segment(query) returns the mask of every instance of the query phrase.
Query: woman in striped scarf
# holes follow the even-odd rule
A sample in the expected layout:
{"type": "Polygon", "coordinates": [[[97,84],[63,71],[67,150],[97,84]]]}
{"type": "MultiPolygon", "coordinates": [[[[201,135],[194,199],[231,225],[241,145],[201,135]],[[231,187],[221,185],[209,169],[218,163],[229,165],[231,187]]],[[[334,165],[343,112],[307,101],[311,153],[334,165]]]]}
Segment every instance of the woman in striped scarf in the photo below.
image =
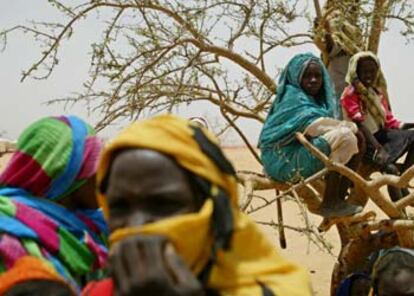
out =
{"type": "Polygon", "coordinates": [[[0,274],[0,295],[12,288],[26,283],[36,281],[31,288],[31,295],[36,295],[36,288],[41,289],[38,295],[44,295],[45,282],[55,279],[61,283],[65,283],[75,294],[90,279],[98,276],[104,266],[107,255],[106,241],[107,229],[102,214],[97,205],[95,195],[95,177],[97,161],[102,145],[92,128],[76,116],[42,118],[28,127],[19,137],[16,151],[0,177],[0,274]],[[20,273],[13,272],[13,268],[24,265],[26,272],[24,276],[20,273]],[[43,265],[42,272],[29,272],[43,265]]]}

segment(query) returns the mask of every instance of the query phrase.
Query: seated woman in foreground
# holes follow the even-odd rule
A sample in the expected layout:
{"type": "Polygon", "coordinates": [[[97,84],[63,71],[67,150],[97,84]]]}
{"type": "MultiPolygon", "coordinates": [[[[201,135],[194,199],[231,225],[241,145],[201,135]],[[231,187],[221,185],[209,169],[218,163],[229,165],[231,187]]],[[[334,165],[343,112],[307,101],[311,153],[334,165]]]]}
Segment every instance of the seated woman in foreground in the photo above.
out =
{"type": "Polygon", "coordinates": [[[95,195],[95,177],[98,159],[102,144],[91,127],[76,116],[60,116],[40,119],[25,129],[19,138],[16,151],[0,177],[0,295],[62,295],[77,294],[87,280],[98,276],[104,266],[107,255],[107,229],[102,213],[98,208],[95,195]]]}
{"type": "MultiPolygon", "coordinates": [[[[354,170],[358,168],[364,148],[363,138],[358,134],[356,124],[338,120],[339,109],[327,71],[320,59],[309,53],[299,54],[292,58],[282,73],[278,85],[277,94],[266,120],[259,139],[259,146],[265,171],[272,178],[277,181],[291,183],[296,183],[314,174],[323,168],[323,163],[311,154],[295,137],[295,133],[300,132],[304,133],[313,145],[330,157],[333,161],[346,164],[354,170]]],[[[318,212],[325,217],[344,216],[354,214],[362,210],[362,207],[349,204],[344,200],[350,184],[349,180],[334,172],[329,172],[326,176],[326,188],[322,204],[318,212]]]]}
{"type": "Polygon", "coordinates": [[[165,115],[132,124],[113,140],[103,153],[98,171],[99,201],[107,217],[111,233],[111,250],[110,267],[113,277],[104,281],[90,283],[82,295],[98,296],[113,295],[235,295],[269,296],[276,295],[304,296],[311,295],[309,279],[305,270],[283,258],[249,218],[239,210],[235,172],[230,162],[225,158],[213,135],[196,124],[170,115],[165,115]]]}
{"type": "MultiPolygon", "coordinates": [[[[401,122],[395,118],[390,109],[386,92],[386,84],[380,66],[378,58],[372,52],[360,52],[351,58],[348,72],[346,77],[346,81],[348,85],[345,89],[341,99],[345,117],[356,123],[366,138],[366,159],[380,171],[397,175],[400,173],[394,163],[407,152],[405,161],[402,167],[402,172],[414,164],[414,130],[408,130],[414,127],[414,124],[401,122]]],[[[395,188],[389,187],[389,192],[393,201],[399,200],[402,196],[408,194],[407,190],[401,191],[395,188]]]]}

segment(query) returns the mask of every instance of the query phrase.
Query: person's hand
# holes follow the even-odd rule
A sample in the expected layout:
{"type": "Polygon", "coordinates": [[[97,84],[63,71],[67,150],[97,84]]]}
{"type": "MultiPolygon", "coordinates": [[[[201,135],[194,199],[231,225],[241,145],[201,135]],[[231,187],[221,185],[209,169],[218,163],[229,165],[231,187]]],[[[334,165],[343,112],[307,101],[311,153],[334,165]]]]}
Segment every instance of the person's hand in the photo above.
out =
{"type": "Polygon", "coordinates": [[[123,296],[141,295],[152,296],[161,296],[165,295],[178,296],[203,296],[204,292],[202,286],[194,276],[170,243],[168,243],[166,238],[159,236],[150,236],[142,235],[123,240],[115,244],[110,257],[110,262],[112,274],[115,284],[116,296],[123,296]]]}
{"type": "Polygon", "coordinates": [[[348,121],[343,120],[342,122],[341,120],[341,126],[344,126],[348,128],[355,134],[358,132],[358,127],[354,122],[348,121]]]}
{"type": "Polygon", "coordinates": [[[380,166],[383,167],[389,163],[390,161],[390,156],[386,150],[382,147],[378,148],[377,148],[374,154],[373,159],[374,163],[375,163],[380,166]]]}
{"type": "Polygon", "coordinates": [[[386,164],[382,169],[383,172],[389,174],[398,175],[396,176],[400,175],[400,173],[398,169],[395,164],[389,163],[390,164],[386,164]]]}

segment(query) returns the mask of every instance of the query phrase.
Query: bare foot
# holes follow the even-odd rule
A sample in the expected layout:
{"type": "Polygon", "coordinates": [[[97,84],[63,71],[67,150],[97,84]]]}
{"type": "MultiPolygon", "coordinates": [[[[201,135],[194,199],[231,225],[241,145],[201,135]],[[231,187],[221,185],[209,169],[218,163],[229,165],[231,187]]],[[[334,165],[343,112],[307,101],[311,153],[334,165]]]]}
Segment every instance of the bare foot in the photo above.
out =
{"type": "Polygon", "coordinates": [[[346,216],[350,216],[358,213],[362,211],[363,207],[359,205],[350,204],[346,202],[341,200],[341,201],[336,203],[332,205],[326,205],[322,204],[320,208],[318,209],[317,213],[325,218],[341,217],[346,216]]]}

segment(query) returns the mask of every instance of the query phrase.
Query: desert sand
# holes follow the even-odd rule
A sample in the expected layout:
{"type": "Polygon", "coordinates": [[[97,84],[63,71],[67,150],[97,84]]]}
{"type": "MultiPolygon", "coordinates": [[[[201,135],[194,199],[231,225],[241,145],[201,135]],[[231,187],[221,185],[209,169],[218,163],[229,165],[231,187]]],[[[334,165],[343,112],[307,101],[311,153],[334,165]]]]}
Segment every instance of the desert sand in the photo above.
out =
{"type": "Polygon", "coordinates": [[[0,172],[1,172],[9,160],[11,155],[13,154],[8,153],[6,154],[0,154],[0,172]]]}

